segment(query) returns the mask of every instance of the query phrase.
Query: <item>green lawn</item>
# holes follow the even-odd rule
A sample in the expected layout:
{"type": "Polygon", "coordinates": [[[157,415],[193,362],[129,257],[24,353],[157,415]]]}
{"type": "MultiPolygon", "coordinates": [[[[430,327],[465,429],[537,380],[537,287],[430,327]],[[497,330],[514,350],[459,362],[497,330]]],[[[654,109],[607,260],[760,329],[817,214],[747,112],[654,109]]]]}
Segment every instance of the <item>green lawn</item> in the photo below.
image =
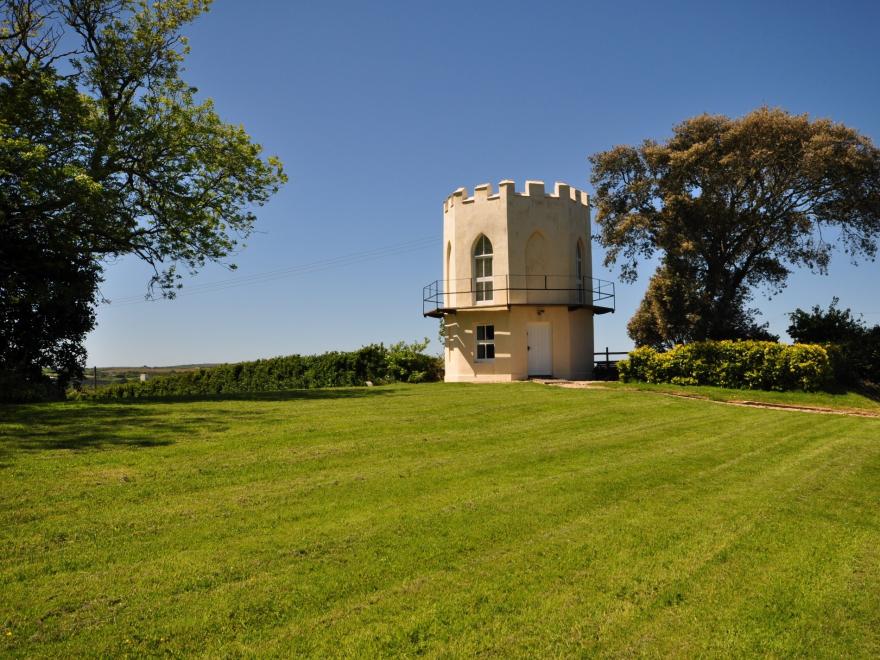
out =
{"type": "Polygon", "coordinates": [[[868,657],[880,655],[880,420],[733,407],[630,390],[569,390],[533,384],[475,386],[439,384],[281,394],[242,400],[139,404],[66,403],[0,410],[0,656],[222,655],[231,656],[519,655],[782,656],[868,657]]]}

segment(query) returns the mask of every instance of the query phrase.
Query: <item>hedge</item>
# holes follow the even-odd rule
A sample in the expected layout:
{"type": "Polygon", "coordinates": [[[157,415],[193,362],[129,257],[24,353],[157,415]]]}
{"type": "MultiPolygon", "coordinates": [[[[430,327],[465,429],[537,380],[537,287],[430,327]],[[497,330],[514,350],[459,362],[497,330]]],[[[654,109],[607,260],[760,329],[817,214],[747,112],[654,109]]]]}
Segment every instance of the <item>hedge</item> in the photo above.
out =
{"type": "Polygon", "coordinates": [[[825,347],[814,344],[798,344],[790,345],[766,341],[725,341],[696,342],[677,346],[665,352],[659,352],[651,348],[643,347],[630,352],[629,359],[617,363],[621,380],[684,385],[711,385],[729,388],[775,390],[817,390],[832,384],[834,377],[832,362],[825,347]]]}
{"type": "Polygon", "coordinates": [[[437,358],[423,353],[428,340],[422,343],[407,344],[402,342],[387,348],[381,344],[368,345],[355,352],[331,352],[310,356],[297,355],[224,365],[159,377],[146,381],[110,385],[97,390],[72,393],[71,397],[102,401],[129,399],[152,399],[170,397],[239,394],[299,389],[362,386],[368,381],[378,384],[397,381],[418,382],[438,380],[442,375],[442,362],[437,358]]]}

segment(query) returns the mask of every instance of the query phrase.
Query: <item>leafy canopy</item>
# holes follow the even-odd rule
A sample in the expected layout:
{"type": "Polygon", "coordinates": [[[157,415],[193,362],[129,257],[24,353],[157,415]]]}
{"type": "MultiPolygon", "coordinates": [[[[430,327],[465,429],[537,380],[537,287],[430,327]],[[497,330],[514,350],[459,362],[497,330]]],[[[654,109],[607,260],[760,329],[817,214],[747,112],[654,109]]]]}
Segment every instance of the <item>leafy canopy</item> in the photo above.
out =
{"type": "Polygon", "coordinates": [[[875,391],[880,382],[880,325],[868,326],[860,319],[853,316],[850,309],[838,309],[839,298],[834,297],[826,311],[817,305],[809,312],[799,308],[789,314],[790,322],[787,332],[797,343],[813,343],[834,344],[832,350],[837,358],[836,379],[843,384],[865,386],[871,382],[875,391]]]}
{"type": "Polygon", "coordinates": [[[103,264],[110,258],[132,253],[154,267],[149,289],[170,297],[180,284],[179,267],[194,271],[209,261],[224,261],[251,231],[255,220],[254,207],[264,204],[286,179],[278,159],[265,157],[241,126],[226,124],[219,118],[210,100],[196,101],[196,90],[181,79],[181,66],[188,47],[181,28],[209,9],[207,0],[3,0],[0,4],[0,262],[3,266],[0,300],[4,334],[0,368],[12,368],[13,363],[58,367],[47,351],[22,345],[16,337],[43,316],[64,327],[64,314],[77,320],[45,338],[48,343],[79,342],[94,322],[93,315],[103,264]],[[71,264],[83,270],[82,287],[53,286],[70,278],[71,264]],[[46,270],[33,281],[27,275],[40,260],[46,260],[46,270]],[[22,254],[19,245],[33,246],[22,254]]]}
{"type": "Polygon", "coordinates": [[[635,282],[640,260],[660,256],[660,263],[640,308],[629,324],[630,334],[639,345],[667,346],[677,342],[711,339],[760,337],[766,332],[754,322],[756,311],[746,308],[756,287],[763,286],[773,293],[783,288],[792,269],[803,266],[825,274],[832,252],[837,246],[854,257],[875,258],[880,227],[880,152],[867,137],[839,123],[762,107],[737,120],[722,115],[700,115],[675,126],[672,137],[664,142],[647,140],[639,146],[620,146],[590,156],[597,211],[598,240],[606,248],[606,265],[620,264],[623,281],[635,282]]]}
{"type": "Polygon", "coordinates": [[[790,322],[787,332],[798,343],[823,343],[827,342],[838,343],[861,339],[870,331],[863,321],[854,317],[849,308],[843,310],[838,308],[839,298],[834,296],[826,312],[816,304],[809,313],[799,308],[789,314],[790,322]]]}

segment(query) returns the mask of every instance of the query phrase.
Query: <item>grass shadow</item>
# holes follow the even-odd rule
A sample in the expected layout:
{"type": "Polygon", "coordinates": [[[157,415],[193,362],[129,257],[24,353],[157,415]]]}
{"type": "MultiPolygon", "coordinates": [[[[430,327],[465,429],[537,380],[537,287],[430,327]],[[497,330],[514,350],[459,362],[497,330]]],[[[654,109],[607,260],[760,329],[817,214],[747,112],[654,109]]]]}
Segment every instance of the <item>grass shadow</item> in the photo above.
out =
{"type": "Polygon", "coordinates": [[[209,421],[205,418],[169,419],[160,412],[128,406],[106,407],[62,404],[32,404],[0,408],[0,467],[8,467],[8,460],[20,452],[63,450],[77,451],[98,450],[114,446],[145,448],[167,446],[197,429],[204,429],[206,424],[221,426],[216,420],[209,421]]]}
{"type": "Polygon", "coordinates": [[[149,448],[166,446],[202,432],[221,433],[229,428],[231,423],[240,424],[267,414],[258,410],[237,410],[231,415],[187,413],[183,416],[172,414],[163,406],[181,403],[243,401],[266,402],[362,398],[395,394],[393,389],[373,387],[358,387],[279,391],[275,392],[239,393],[109,401],[59,402],[0,406],[0,468],[10,466],[9,460],[18,452],[65,450],[76,451],[99,450],[111,447],[149,448]]]}
{"type": "Polygon", "coordinates": [[[833,396],[844,396],[852,394],[859,395],[874,402],[880,403],[880,386],[869,381],[859,381],[854,384],[852,383],[846,384],[834,383],[823,388],[817,391],[822,393],[829,394],[833,396]]]}
{"type": "Polygon", "coordinates": [[[866,381],[862,381],[856,391],[860,394],[873,401],[880,403],[880,385],[866,381]]]}

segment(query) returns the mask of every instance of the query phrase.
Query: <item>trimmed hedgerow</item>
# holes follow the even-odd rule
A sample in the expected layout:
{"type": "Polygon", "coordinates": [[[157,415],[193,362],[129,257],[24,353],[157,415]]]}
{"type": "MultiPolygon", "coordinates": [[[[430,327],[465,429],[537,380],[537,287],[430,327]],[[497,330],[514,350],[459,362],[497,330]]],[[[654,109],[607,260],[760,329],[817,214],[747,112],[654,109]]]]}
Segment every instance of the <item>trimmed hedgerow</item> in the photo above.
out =
{"type": "Polygon", "coordinates": [[[730,388],[776,390],[794,390],[814,391],[827,386],[833,382],[832,364],[826,347],[814,344],[800,344],[790,345],[765,341],[725,341],[696,342],[677,346],[663,353],[647,347],[637,348],[629,354],[629,359],[617,363],[621,380],[684,385],[712,385],[730,388]]]}
{"type": "Polygon", "coordinates": [[[331,352],[310,356],[295,355],[219,366],[165,376],[160,376],[148,381],[109,385],[94,391],[75,393],[77,397],[101,401],[252,393],[298,389],[362,386],[369,381],[376,384],[396,381],[421,382],[438,380],[442,375],[442,364],[438,358],[424,354],[426,342],[408,344],[401,342],[388,348],[381,344],[368,345],[355,352],[331,352]]]}

